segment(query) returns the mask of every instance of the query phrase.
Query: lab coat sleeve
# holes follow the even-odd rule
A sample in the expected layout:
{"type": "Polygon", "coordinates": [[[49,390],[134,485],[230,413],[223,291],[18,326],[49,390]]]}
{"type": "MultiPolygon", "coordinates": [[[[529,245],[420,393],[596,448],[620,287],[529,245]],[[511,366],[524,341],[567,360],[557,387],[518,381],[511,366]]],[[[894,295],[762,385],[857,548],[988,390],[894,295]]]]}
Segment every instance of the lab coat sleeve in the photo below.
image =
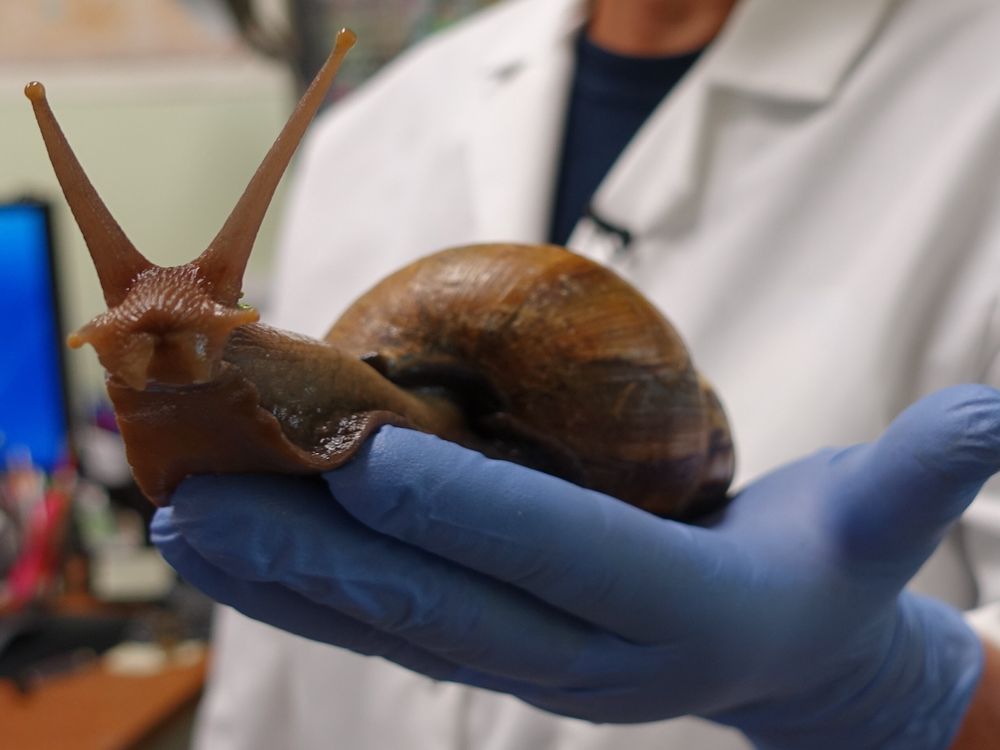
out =
{"type": "MultiPolygon", "coordinates": [[[[980,606],[969,613],[969,622],[985,638],[1000,647],[1000,477],[994,477],[967,512],[962,523],[962,541],[978,586],[977,596],[980,606]]],[[[1000,387],[1000,355],[998,355],[988,369],[985,381],[996,387],[1000,387]]],[[[1000,328],[1000,313],[994,315],[993,328],[1000,328]]]]}
{"type": "Polygon", "coordinates": [[[969,612],[969,622],[986,638],[1000,647],[1000,480],[994,478],[969,509],[962,523],[960,538],[977,585],[977,596],[979,607],[969,612]]]}
{"type": "Polygon", "coordinates": [[[278,637],[270,626],[246,620],[231,609],[216,607],[213,646],[213,665],[205,698],[200,707],[192,746],[205,750],[240,748],[244,750],[264,750],[270,748],[291,747],[295,729],[285,718],[294,714],[295,676],[293,659],[288,658],[286,640],[278,637]]]}
{"type": "MultiPolygon", "coordinates": [[[[952,189],[954,199],[937,223],[941,228],[927,252],[928,263],[937,258],[961,258],[942,279],[933,315],[925,318],[917,330],[924,343],[921,355],[914,363],[913,392],[904,394],[911,399],[956,382],[981,382],[1000,389],[1000,215],[995,208],[1000,204],[1000,182],[994,170],[982,170],[979,165],[984,160],[993,161],[1000,148],[997,125],[1000,120],[1000,107],[995,101],[980,111],[974,138],[964,159],[958,159],[952,189]]],[[[987,638],[1000,642],[1000,474],[989,481],[938,552],[938,573],[950,566],[953,575],[939,576],[934,594],[961,606],[971,607],[969,620],[987,638]]]]}

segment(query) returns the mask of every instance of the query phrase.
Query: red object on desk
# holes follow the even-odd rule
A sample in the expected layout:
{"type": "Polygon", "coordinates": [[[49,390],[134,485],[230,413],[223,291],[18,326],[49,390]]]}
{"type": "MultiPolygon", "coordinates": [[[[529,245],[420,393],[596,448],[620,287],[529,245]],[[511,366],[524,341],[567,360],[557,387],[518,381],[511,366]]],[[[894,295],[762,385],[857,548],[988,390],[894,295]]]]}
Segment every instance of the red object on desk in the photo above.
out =
{"type": "Polygon", "coordinates": [[[58,574],[62,544],[70,503],[70,497],[58,490],[50,489],[45,494],[42,500],[32,508],[28,521],[22,553],[8,575],[7,581],[9,601],[3,603],[6,607],[15,609],[36,599],[47,590],[58,574]]]}

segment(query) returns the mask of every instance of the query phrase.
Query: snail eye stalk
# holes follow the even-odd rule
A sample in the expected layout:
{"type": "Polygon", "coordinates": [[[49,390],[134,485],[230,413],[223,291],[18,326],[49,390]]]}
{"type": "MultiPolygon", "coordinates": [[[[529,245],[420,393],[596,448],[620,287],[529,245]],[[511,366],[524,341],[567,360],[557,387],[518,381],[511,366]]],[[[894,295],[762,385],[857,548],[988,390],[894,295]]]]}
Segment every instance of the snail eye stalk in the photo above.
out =
{"type": "Polygon", "coordinates": [[[309,124],[322,104],[344,58],[356,41],[356,35],[351,30],[343,29],[338,33],[334,49],[307,90],[259,167],[224,225],[205,251],[194,263],[213,287],[215,299],[221,304],[236,305],[240,295],[243,275],[257,234],[274,193],[309,124]]]}
{"type": "Polygon", "coordinates": [[[152,265],[138,251],[112,216],[90,181],[72,150],[49,105],[44,85],[36,81],[25,86],[25,94],[29,98],[53,167],[68,204],[81,231],[96,269],[107,305],[111,307],[121,303],[135,279],[152,265]]]}
{"type": "Polygon", "coordinates": [[[48,103],[44,86],[34,81],[25,87],[55,172],[94,262],[109,310],[68,338],[70,347],[92,344],[107,372],[136,391],[145,390],[149,382],[181,386],[211,381],[221,372],[223,353],[232,330],[257,321],[257,312],[239,304],[244,273],[255,238],[275,190],[307,128],[322,103],[344,57],[357,40],[354,33],[342,29],[331,54],[283,128],[215,239],[195,261],[176,267],[155,266],[139,253],[109,212],[75,156],[48,103]]]}
{"type": "MultiPolygon", "coordinates": [[[[356,41],[356,34],[344,28],[338,34],[334,48],[267,154],[220,231],[193,265],[201,271],[201,277],[210,285],[214,300],[226,306],[236,306],[241,293],[242,280],[253,244],[273,195],[310,122],[320,107],[344,58],[356,41]]],[[[109,308],[121,304],[136,278],[146,270],[155,267],[139,253],[105,206],[73,152],[48,103],[44,86],[36,81],[25,86],[25,93],[31,103],[51,161],[61,187],[90,252],[109,308]]]]}

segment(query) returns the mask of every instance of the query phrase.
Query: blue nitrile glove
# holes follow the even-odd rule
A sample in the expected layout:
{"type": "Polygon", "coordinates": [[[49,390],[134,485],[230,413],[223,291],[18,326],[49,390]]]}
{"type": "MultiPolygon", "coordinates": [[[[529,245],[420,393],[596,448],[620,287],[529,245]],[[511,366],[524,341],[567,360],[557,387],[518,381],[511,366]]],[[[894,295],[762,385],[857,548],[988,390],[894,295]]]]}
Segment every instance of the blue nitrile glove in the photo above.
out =
{"type": "Polygon", "coordinates": [[[956,732],[982,669],[982,648],[957,611],[938,602],[900,591],[1000,462],[1000,392],[969,385],[943,391],[909,408],[876,443],[818,453],[773,472],[746,488],[711,526],[695,527],[659,519],[595,492],[410,431],[384,427],[353,462],[320,480],[267,476],[188,480],[153,522],[154,540],[171,564],[212,596],[256,618],[304,636],[390,659],[429,676],[508,692],[549,711],[601,722],[638,722],[694,714],[741,728],[760,748],[837,750],[945,748],[956,732]]]}

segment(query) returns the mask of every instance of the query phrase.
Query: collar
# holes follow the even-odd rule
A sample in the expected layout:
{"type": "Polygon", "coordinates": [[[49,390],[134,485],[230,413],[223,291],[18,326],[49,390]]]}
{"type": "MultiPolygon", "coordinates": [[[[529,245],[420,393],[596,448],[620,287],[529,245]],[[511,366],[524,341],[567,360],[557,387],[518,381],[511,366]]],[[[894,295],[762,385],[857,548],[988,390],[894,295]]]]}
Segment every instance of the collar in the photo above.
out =
{"type": "MultiPolygon", "coordinates": [[[[706,53],[704,74],[715,85],[777,99],[821,103],[834,95],[899,0],[739,0],[730,19],[706,53]]],[[[586,20],[588,0],[519,0],[525,11],[531,3],[531,23],[510,28],[483,61],[487,74],[503,79],[550,53],[554,47],[564,45],[586,20]]]]}
{"type": "MultiPolygon", "coordinates": [[[[756,96],[803,101],[819,105],[833,96],[868,47],[896,0],[740,0],[724,30],[641,130],[595,193],[594,206],[605,221],[641,237],[693,213],[690,206],[697,197],[710,90],[714,88],[738,89],[756,96]]],[[[516,0],[496,6],[496,22],[489,27],[491,51],[481,59],[488,84],[482,106],[470,108],[466,139],[473,178],[478,235],[484,240],[541,241],[548,226],[551,192],[562,133],[562,98],[572,67],[572,37],[586,20],[587,0],[516,0]]],[[[575,234],[569,246],[583,250],[575,234]]]]}
{"type": "Polygon", "coordinates": [[[509,4],[508,22],[499,31],[499,38],[484,56],[481,62],[487,75],[501,81],[510,78],[527,65],[548,58],[555,49],[563,48],[586,21],[588,0],[518,0],[509,4]]]}
{"type": "Polygon", "coordinates": [[[717,85],[767,97],[820,104],[833,96],[884,23],[897,0],[741,0],[716,42],[707,62],[705,74],[717,85]]]}

